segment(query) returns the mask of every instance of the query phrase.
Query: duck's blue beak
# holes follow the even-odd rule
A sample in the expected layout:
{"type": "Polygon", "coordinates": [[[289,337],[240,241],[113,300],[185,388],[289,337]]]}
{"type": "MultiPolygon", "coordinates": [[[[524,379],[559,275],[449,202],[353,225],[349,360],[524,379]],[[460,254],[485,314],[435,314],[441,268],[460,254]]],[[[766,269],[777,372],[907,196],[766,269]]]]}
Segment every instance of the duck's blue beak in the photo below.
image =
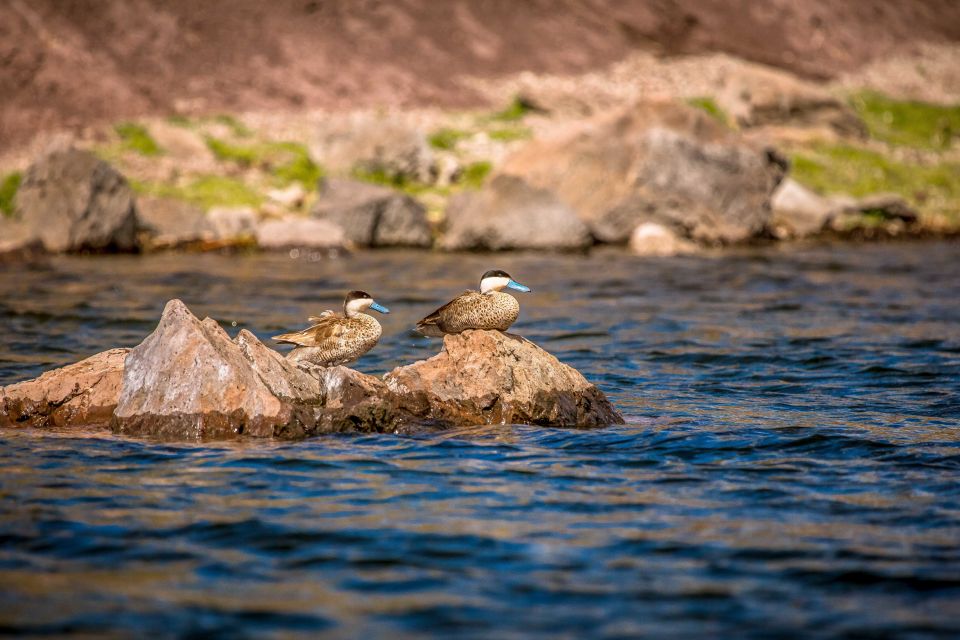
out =
{"type": "Polygon", "coordinates": [[[389,309],[379,304],[380,303],[373,302],[370,306],[370,308],[381,313],[386,314],[390,313],[389,309]]]}
{"type": "Polygon", "coordinates": [[[531,290],[530,288],[515,281],[511,279],[507,282],[507,287],[513,289],[523,292],[530,292],[531,290]]]}

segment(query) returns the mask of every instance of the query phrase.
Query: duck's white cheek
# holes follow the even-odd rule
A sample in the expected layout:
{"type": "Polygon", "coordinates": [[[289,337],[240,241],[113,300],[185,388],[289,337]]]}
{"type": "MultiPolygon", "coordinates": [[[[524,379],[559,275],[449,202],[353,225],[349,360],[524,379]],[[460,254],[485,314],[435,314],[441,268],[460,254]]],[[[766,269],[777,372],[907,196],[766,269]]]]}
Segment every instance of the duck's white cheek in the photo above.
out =
{"type": "Polygon", "coordinates": [[[353,313],[358,313],[363,311],[371,305],[373,301],[369,299],[358,299],[350,301],[347,305],[348,312],[353,313]]]}
{"type": "Polygon", "coordinates": [[[481,290],[484,292],[500,290],[506,287],[509,281],[509,278],[499,277],[488,277],[483,280],[481,284],[481,290]]]}

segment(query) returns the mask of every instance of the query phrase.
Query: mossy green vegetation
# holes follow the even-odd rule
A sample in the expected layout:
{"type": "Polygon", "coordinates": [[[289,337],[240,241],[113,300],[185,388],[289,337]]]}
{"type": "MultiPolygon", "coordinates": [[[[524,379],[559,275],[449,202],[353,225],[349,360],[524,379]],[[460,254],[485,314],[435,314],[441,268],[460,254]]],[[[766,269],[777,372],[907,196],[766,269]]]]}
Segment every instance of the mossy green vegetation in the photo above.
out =
{"type": "Polygon", "coordinates": [[[294,182],[299,182],[307,189],[314,189],[317,182],[324,174],[323,169],[311,159],[307,147],[303,144],[289,141],[269,142],[261,142],[243,146],[207,135],[205,139],[208,147],[219,161],[233,163],[243,168],[258,167],[273,175],[278,185],[285,186],[294,182]]]}
{"type": "Polygon", "coordinates": [[[534,106],[527,100],[519,96],[515,96],[505,108],[491,115],[490,119],[495,121],[512,122],[521,120],[530,113],[536,110],[534,106]]]}
{"type": "Polygon", "coordinates": [[[687,104],[693,107],[701,110],[705,112],[718,122],[727,127],[732,127],[732,121],[728,114],[721,108],[712,97],[705,96],[686,99],[687,104]]]}
{"type": "Polygon", "coordinates": [[[532,137],[532,131],[529,127],[515,126],[494,129],[488,132],[488,136],[493,140],[503,142],[510,142],[518,140],[528,139],[532,137]]]}
{"type": "Polygon", "coordinates": [[[191,181],[184,184],[175,184],[147,181],[130,180],[131,185],[136,192],[146,195],[184,200],[193,203],[206,210],[218,206],[245,206],[258,207],[262,202],[264,197],[238,179],[214,175],[195,176],[191,181]]]}
{"type": "Polygon", "coordinates": [[[952,221],[960,221],[960,162],[940,161],[924,164],[903,162],[883,153],[849,144],[835,144],[819,143],[795,151],[791,154],[793,178],[820,193],[844,193],[859,197],[882,192],[894,192],[919,205],[922,210],[942,214],[952,221]]]}
{"type": "Polygon", "coordinates": [[[0,214],[7,216],[12,216],[14,212],[14,200],[22,180],[22,176],[20,172],[14,172],[5,176],[0,182],[0,214]]]}
{"type": "Polygon", "coordinates": [[[492,164],[488,161],[480,161],[469,164],[464,168],[461,182],[466,188],[476,189],[480,188],[485,180],[492,170],[492,164]]]}
{"type": "Polygon", "coordinates": [[[428,143],[432,148],[440,150],[453,150],[460,141],[471,136],[471,132],[462,129],[446,128],[442,128],[435,131],[428,136],[428,143]]]}
{"type": "Polygon", "coordinates": [[[118,123],[114,128],[116,133],[121,138],[123,150],[130,151],[143,156],[157,156],[162,153],[162,149],[152,137],[146,127],[138,123],[130,122],[118,123]]]}
{"type": "Polygon", "coordinates": [[[226,114],[221,114],[214,117],[214,121],[224,125],[230,128],[234,136],[241,138],[247,138],[253,136],[253,131],[238,119],[232,115],[226,114]]]}
{"type": "Polygon", "coordinates": [[[876,92],[861,92],[851,97],[851,105],[865,124],[871,138],[890,144],[930,150],[948,150],[960,136],[960,105],[945,106],[915,101],[900,101],[876,92]]]}

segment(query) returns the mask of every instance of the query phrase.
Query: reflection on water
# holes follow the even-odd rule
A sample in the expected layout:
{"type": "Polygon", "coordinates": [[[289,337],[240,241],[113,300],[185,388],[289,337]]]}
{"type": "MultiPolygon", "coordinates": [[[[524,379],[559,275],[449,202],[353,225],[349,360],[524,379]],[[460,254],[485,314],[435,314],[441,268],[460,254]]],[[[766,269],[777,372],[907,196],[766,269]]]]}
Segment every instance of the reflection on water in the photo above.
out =
{"type": "Polygon", "coordinates": [[[198,314],[218,318],[232,334],[244,327],[263,337],[301,326],[306,316],[337,305],[346,289],[365,288],[391,308],[382,342],[357,367],[376,374],[435,352],[440,344],[408,332],[415,320],[475,281],[488,268],[504,268],[530,286],[516,329],[578,368],[607,391],[629,424],[590,432],[501,425],[410,436],[339,436],[294,443],[173,444],[122,440],[101,433],[0,431],[0,634],[311,636],[322,630],[337,636],[618,637],[645,635],[737,637],[785,634],[952,637],[960,630],[960,254],[952,244],[750,250],[734,255],[643,260],[608,251],[586,256],[449,256],[377,251],[331,261],[291,260],[284,256],[156,256],[145,258],[64,258],[0,271],[0,385],[109,347],[135,344],[152,329],[167,298],[179,296],[198,314]]]}

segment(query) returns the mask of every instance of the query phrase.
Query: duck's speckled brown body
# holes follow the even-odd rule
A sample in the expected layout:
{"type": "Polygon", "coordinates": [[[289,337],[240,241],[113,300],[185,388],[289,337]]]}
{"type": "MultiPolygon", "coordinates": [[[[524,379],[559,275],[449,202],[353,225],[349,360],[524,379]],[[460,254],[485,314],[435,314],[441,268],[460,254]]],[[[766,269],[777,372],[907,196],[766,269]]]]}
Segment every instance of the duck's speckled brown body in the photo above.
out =
{"type": "Polygon", "coordinates": [[[511,295],[497,291],[482,293],[475,291],[466,291],[421,320],[417,325],[417,330],[425,336],[440,337],[446,334],[457,334],[469,329],[497,330],[505,331],[518,319],[520,308],[519,302],[511,295]]]}

